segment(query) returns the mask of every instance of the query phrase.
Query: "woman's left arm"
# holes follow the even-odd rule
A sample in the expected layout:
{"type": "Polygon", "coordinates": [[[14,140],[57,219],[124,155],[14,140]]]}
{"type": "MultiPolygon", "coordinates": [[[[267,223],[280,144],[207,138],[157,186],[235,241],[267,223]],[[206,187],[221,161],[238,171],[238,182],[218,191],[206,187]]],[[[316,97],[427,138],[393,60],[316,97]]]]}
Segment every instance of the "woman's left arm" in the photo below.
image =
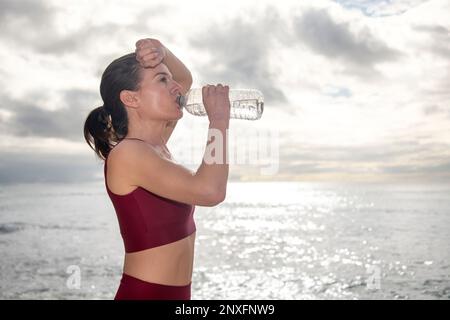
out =
{"type": "MultiPolygon", "coordinates": [[[[182,95],[186,95],[186,94],[190,89],[193,81],[192,76],[190,72],[187,68],[170,50],[166,48],[166,54],[163,60],[163,62],[168,68],[173,75],[173,79],[179,83],[182,87],[182,95]]],[[[177,124],[178,120],[172,120],[167,123],[164,135],[165,142],[167,143],[169,139],[177,124]]]]}
{"type": "Polygon", "coordinates": [[[167,48],[158,40],[148,38],[146,39],[142,39],[136,42],[136,58],[144,68],[148,67],[153,68],[162,62],[166,65],[172,74],[174,80],[178,82],[183,87],[182,94],[186,94],[192,84],[192,77],[191,73],[187,67],[167,48]]]}
{"type": "Polygon", "coordinates": [[[184,95],[188,92],[191,87],[193,81],[191,73],[188,69],[169,49],[165,48],[166,54],[162,61],[168,68],[173,75],[173,79],[179,83],[183,87],[182,94],[184,95]]]}

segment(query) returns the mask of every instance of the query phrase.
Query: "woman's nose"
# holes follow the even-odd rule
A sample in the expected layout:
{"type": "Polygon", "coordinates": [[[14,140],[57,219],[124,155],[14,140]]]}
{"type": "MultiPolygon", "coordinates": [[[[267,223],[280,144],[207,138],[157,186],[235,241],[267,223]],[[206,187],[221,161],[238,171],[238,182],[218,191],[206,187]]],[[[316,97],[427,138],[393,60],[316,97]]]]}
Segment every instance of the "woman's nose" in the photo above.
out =
{"type": "Polygon", "coordinates": [[[176,93],[180,93],[181,94],[182,87],[179,83],[174,80],[173,79],[173,83],[174,85],[172,89],[172,92],[176,93]]]}

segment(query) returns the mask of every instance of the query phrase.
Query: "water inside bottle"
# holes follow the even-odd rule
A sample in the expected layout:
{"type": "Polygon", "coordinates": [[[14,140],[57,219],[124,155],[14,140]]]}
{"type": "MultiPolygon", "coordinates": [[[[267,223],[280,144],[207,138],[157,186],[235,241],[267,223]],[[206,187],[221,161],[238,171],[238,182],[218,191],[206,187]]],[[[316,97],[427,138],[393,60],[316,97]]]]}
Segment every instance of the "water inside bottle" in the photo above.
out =
{"type": "MultiPolygon", "coordinates": [[[[238,90],[240,89],[230,91],[230,118],[239,119],[256,120],[261,118],[264,107],[264,102],[262,97],[262,93],[256,90],[238,90]]],[[[185,108],[189,112],[194,115],[201,116],[207,115],[204,105],[199,101],[202,101],[202,93],[200,89],[193,89],[185,96],[181,96],[177,97],[177,101],[180,106],[185,108]]]]}
{"type": "Polygon", "coordinates": [[[189,108],[189,112],[193,114],[201,116],[206,115],[207,115],[207,113],[203,105],[202,104],[194,103],[195,104],[190,104],[187,106],[184,107],[189,108]]]}
{"type": "Polygon", "coordinates": [[[264,103],[256,99],[247,99],[241,100],[233,101],[230,111],[230,118],[241,119],[250,119],[255,120],[260,118],[262,114],[263,110],[264,103]]]}

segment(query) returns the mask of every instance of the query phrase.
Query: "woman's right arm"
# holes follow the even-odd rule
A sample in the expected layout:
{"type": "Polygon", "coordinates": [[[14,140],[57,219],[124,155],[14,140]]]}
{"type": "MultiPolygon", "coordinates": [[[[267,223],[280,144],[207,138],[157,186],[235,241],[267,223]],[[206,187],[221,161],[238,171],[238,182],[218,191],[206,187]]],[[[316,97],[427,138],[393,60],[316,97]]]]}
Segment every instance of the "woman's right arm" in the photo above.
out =
{"type": "Polygon", "coordinates": [[[229,120],[230,104],[228,96],[228,86],[223,87],[219,85],[217,89],[213,86],[203,87],[203,101],[210,121],[208,137],[214,136],[214,140],[208,140],[202,163],[195,173],[180,165],[163,158],[152,148],[140,141],[134,140],[129,140],[116,146],[109,158],[108,167],[112,168],[116,166],[115,172],[120,172],[127,176],[127,181],[132,185],[141,187],[160,196],[180,202],[202,206],[214,206],[225,199],[229,167],[227,159],[227,130],[229,126],[229,120]],[[214,159],[219,162],[211,162],[211,142],[215,150],[214,159]],[[217,159],[222,150],[223,159],[217,159]]]}
{"type": "Polygon", "coordinates": [[[196,177],[201,180],[207,181],[211,189],[215,191],[216,201],[221,202],[225,199],[229,168],[228,159],[227,157],[228,151],[227,147],[228,143],[228,135],[227,131],[229,127],[229,121],[217,120],[212,120],[209,125],[209,135],[207,136],[214,139],[208,139],[207,144],[201,165],[196,172],[196,177]],[[214,150],[214,156],[212,156],[212,150],[214,150]]]}

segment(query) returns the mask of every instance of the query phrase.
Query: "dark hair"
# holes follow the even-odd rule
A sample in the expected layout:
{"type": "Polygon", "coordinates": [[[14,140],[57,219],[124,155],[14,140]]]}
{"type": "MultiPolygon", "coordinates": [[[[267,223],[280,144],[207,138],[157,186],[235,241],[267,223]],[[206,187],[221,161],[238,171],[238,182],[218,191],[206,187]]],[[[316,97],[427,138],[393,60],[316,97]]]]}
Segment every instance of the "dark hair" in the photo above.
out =
{"type": "Polygon", "coordinates": [[[141,69],[135,53],[130,53],[115,60],[106,68],[102,75],[100,87],[100,92],[104,105],[96,108],[91,111],[87,117],[84,126],[84,137],[87,143],[101,159],[105,160],[114,145],[125,137],[128,132],[128,116],[125,107],[120,99],[120,92],[123,90],[130,90],[135,91],[139,90],[141,79],[141,69]]]}

